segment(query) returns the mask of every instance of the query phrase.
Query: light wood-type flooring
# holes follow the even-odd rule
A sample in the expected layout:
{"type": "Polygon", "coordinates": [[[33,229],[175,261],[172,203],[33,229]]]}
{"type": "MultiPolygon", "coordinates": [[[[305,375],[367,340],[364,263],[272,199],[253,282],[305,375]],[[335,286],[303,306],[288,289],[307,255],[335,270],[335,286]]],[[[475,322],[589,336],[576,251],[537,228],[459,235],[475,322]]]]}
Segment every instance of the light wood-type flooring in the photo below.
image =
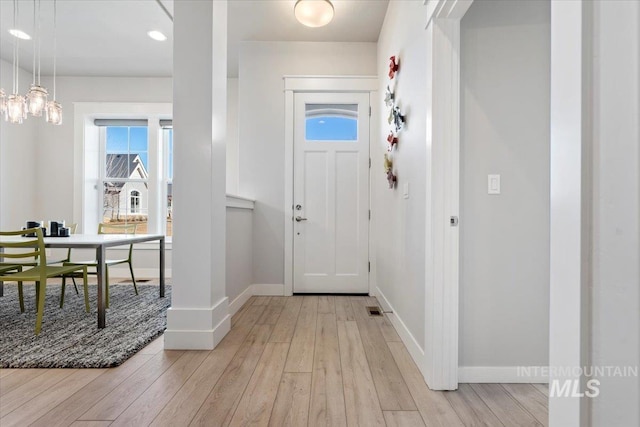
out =
{"type": "Polygon", "coordinates": [[[117,368],[105,369],[0,369],[0,423],[1,427],[18,426],[193,426],[250,425],[273,426],[524,426],[547,425],[547,388],[542,385],[520,384],[462,384],[456,392],[436,392],[429,390],[397,333],[385,317],[369,317],[364,307],[378,304],[373,297],[294,296],[290,297],[252,297],[233,318],[231,331],[214,351],[164,351],[161,337],[117,368]]]}

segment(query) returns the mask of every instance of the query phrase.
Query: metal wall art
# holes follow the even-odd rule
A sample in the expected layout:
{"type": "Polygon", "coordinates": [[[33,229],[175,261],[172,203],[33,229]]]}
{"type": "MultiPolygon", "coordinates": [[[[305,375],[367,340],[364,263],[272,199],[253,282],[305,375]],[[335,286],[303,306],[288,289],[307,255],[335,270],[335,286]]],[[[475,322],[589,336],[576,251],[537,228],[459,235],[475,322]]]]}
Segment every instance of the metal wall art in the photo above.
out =
{"type": "Polygon", "coordinates": [[[396,56],[391,56],[390,59],[388,76],[391,81],[386,89],[384,101],[386,106],[389,110],[387,121],[390,126],[389,134],[387,137],[388,149],[388,154],[385,154],[384,161],[384,167],[390,189],[396,188],[397,182],[397,176],[393,170],[393,153],[397,150],[399,139],[398,134],[404,128],[406,117],[402,114],[397,102],[396,96],[390,85],[398,73],[400,63],[396,56]]]}

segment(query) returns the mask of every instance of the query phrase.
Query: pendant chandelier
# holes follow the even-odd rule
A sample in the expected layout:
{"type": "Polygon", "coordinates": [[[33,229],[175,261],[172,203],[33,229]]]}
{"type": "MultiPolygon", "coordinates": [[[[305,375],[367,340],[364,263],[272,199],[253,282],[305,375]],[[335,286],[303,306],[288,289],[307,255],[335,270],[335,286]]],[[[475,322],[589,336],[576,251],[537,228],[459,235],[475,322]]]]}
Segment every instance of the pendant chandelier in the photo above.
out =
{"type": "Polygon", "coordinates": [[[57,0],[53,0],[53,9],[54,7],[53,20],[54,27],[53,40],[54,45],[53,52],[53,100],[46,102],[46,121],[54,125],[62,125],[62,106],[56,100],[56,78],[57,56],[57,0]]]}
{"type": "Polygon", "coordinates": [[[29,91],[27,94],[28,110],[31,115],[37,117],[41,117],[47,103],[48,91],[43,87],[42,87],[40,82],[41,60],[41,40],[40,25],[41,21],[40,16],[40,10],[41,0],[37,0],[37,9],[36,6],[36,0],[34,0],[33,24],[35,37],[34,39],[33,54],[33,81],[29,91]],[[36,80],[36,69],[37,71],[37,83],[36,80]]]}
{"type": "MultiPolygon", "coordinates": [[[[0,89],[0,115],[7,121],[11,123],[20,124],[29,116],[40,117],[45,113],[47,122],[56,125],[62,124],[62,107],[56,100],[57,33],[57,1],[53,0],[53,21],[54,25],[53,36],[53,100],[48,100],[48,90],[41,83],[41,44],[42,40],[41,27],[41,0],[33,0],[33,29],[34,33],[33,44],[33,79],[29,90],[25,96],[19,94],[20,55],[19,44],[21,39],[15,37],[13,47],[13,90],[11,95],[6,96],[4,90],[0,89]]],[[[13,25],[16,29],[19,13],[19,0],[13,0],[13,25]]]]}

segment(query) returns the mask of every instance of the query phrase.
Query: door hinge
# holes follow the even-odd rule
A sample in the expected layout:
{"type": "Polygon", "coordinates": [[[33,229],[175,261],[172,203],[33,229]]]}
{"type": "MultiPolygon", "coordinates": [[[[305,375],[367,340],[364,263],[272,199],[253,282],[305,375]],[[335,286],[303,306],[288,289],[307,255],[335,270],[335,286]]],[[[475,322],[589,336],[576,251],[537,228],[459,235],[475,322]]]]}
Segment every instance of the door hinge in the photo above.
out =
{"type": "Polygon", "coordinates": [[[369,221],[371,218],[371,210],[369,210],[369,221]]]}
{"type": "Polygon", "coordinates": [[[369,158],[369,168],[371,168],[371,164],[372,164],[371,158],[369,158]]]}
{"type": "Polygon", "coordinates": [[[369,115],[371,118],[372,112],[372,108],[370,105],[369,110],[369,115]]]}
{"type": "Polygon", "coordinates": [[[372,263],[368,262],[368,272],[371,272],[371,264],[372,263]]]}

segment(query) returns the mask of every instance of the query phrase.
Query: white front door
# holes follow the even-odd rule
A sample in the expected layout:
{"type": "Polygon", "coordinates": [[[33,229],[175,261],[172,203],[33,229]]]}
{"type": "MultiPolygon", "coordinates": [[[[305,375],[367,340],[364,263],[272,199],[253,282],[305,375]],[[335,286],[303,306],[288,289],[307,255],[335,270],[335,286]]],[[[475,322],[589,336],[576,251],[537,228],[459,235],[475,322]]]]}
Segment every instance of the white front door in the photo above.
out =
{"type": "Polygon", "coordinates": [[[369,293],[369,263],[368,259],[369,219],[369,93],[296,93],[294,100],[294,200],[293,207],[294,229],[293,261],[294,275],[293,293],[369,293]]]}

